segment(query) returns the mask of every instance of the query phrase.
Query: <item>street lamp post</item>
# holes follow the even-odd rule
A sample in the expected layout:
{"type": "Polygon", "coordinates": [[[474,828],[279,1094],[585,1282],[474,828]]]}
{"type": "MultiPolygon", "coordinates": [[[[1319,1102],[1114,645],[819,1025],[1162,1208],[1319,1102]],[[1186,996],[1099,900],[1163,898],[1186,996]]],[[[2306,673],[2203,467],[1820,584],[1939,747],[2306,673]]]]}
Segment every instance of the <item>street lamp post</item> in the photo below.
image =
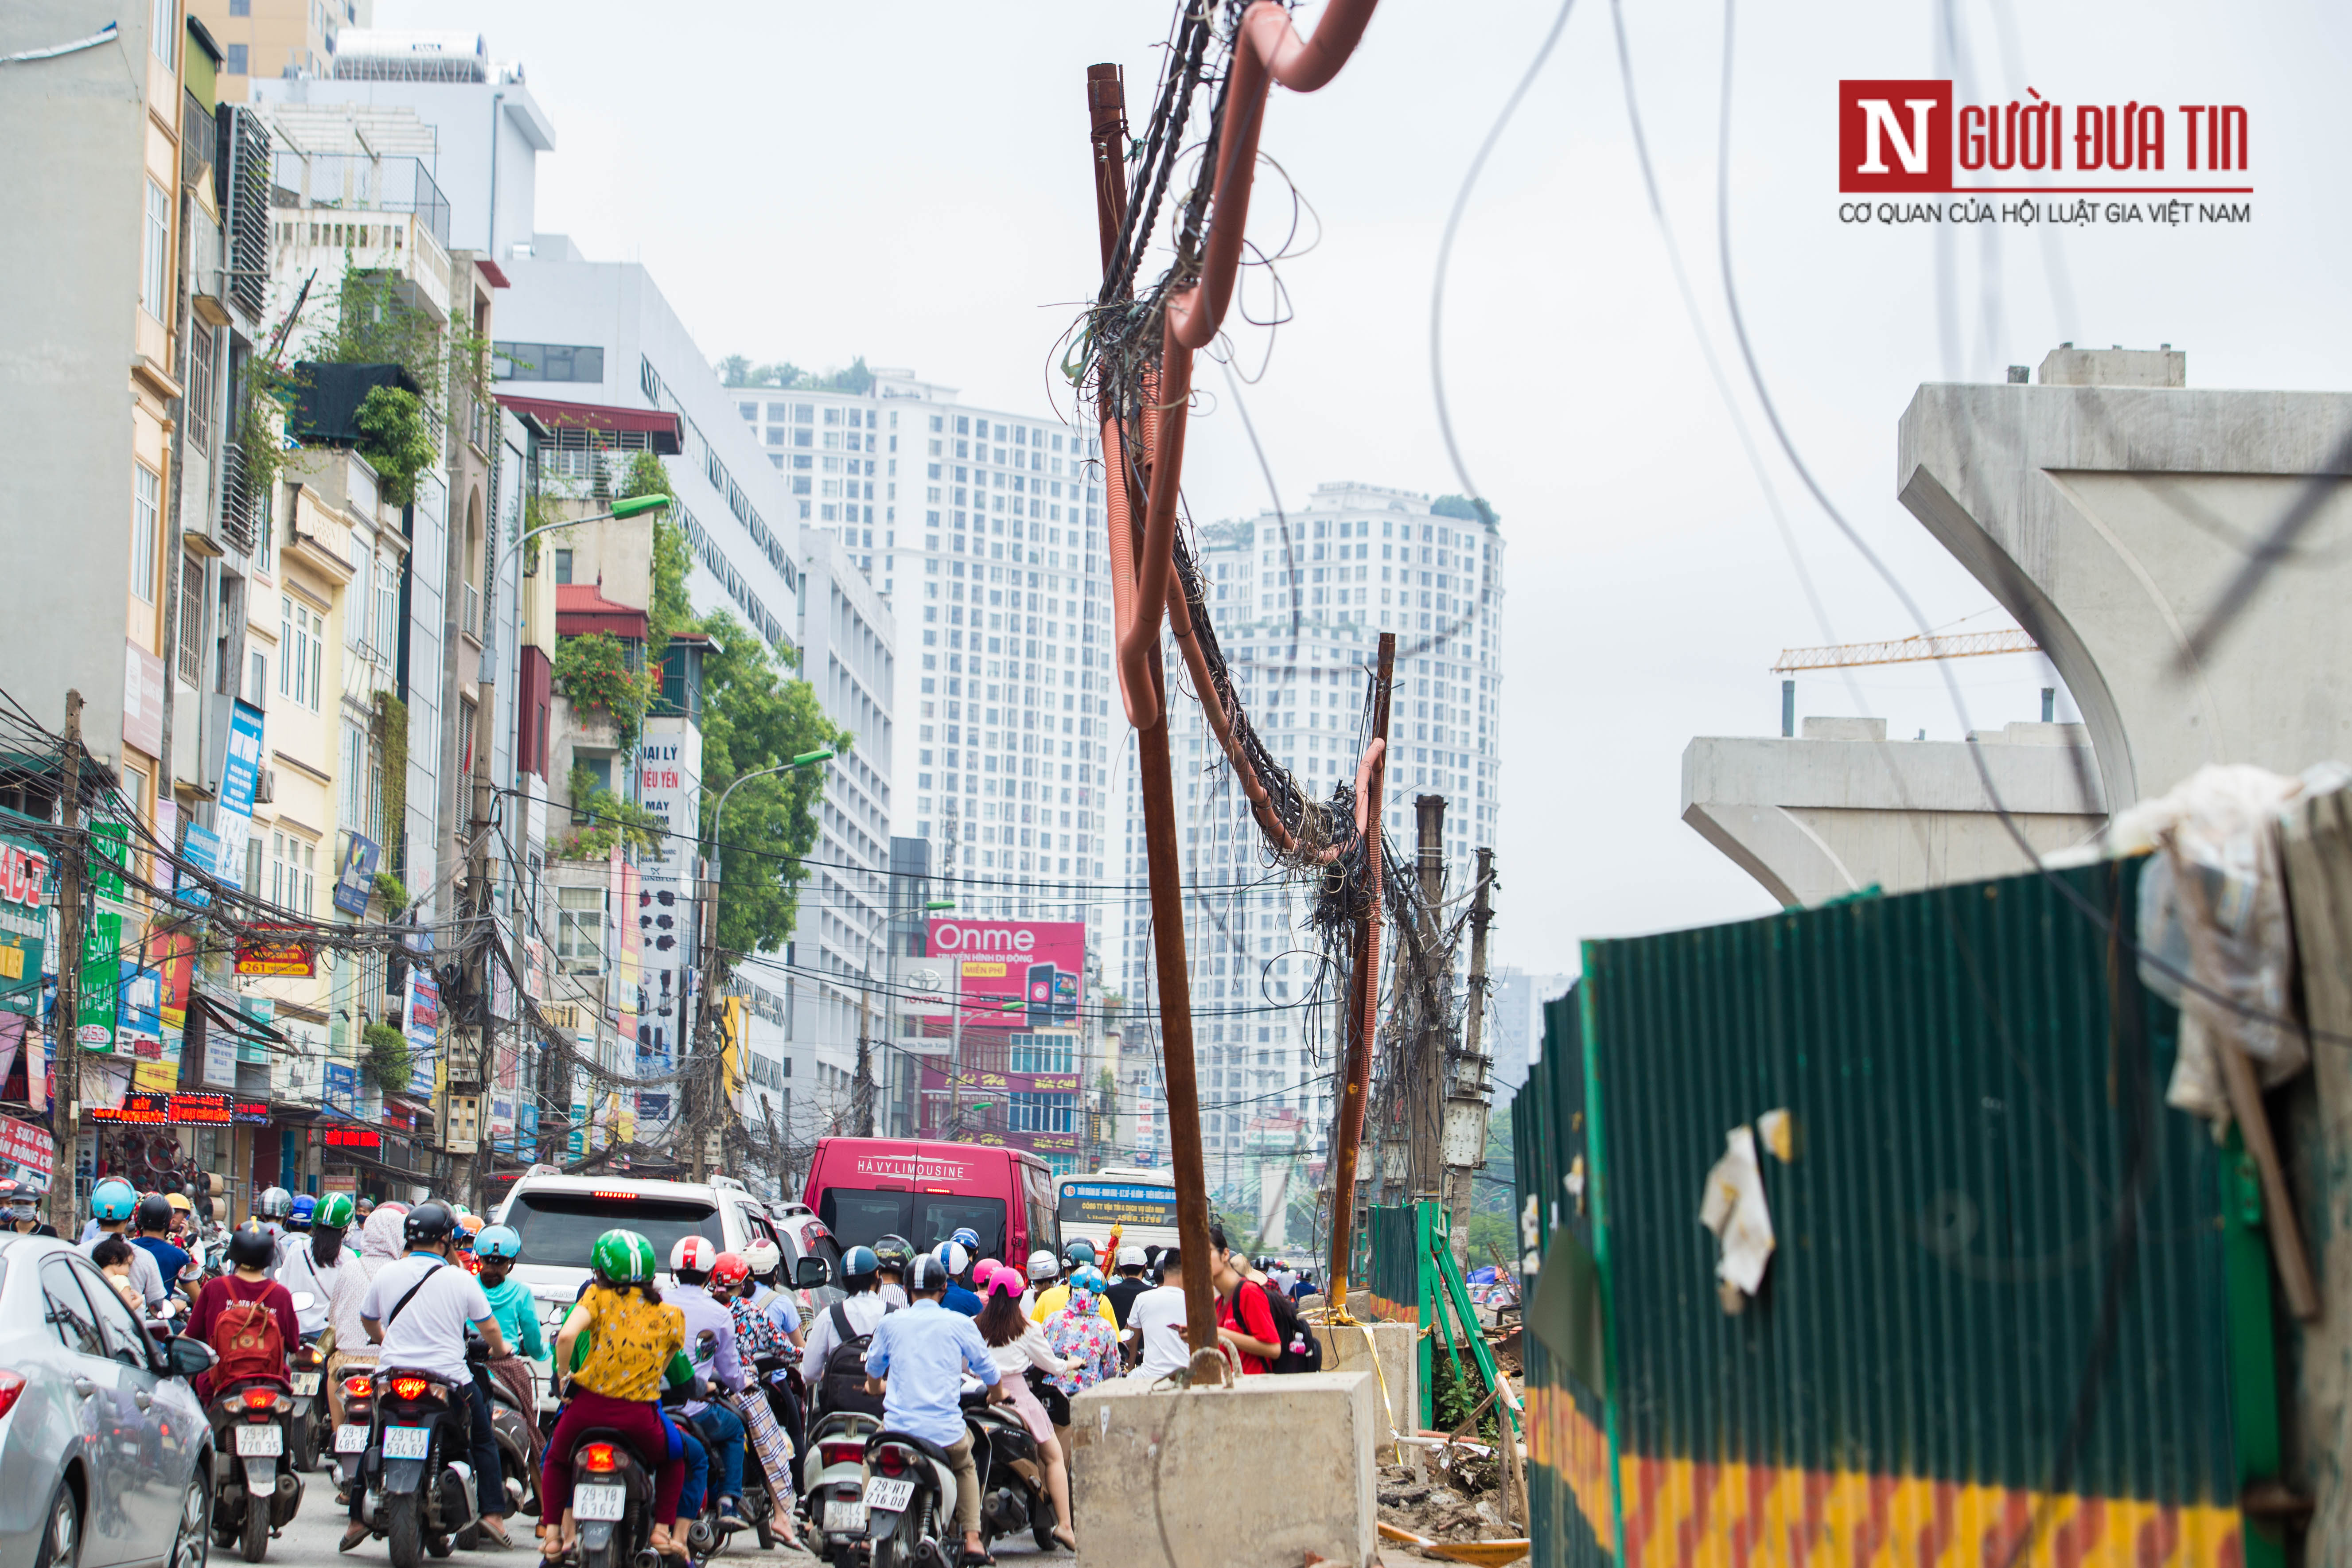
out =
{"type": "Polygon", "coordinates": [[[604,521],[625,521],[668,507],[673,501],[671,495],[657,493],[617,499],[607,512],[544,523],[523,530],[502,552],[498,570],[490,578],[494,584],[502,574],[506,557],[520,551],[527,542],[544,533],[604,521]]]}

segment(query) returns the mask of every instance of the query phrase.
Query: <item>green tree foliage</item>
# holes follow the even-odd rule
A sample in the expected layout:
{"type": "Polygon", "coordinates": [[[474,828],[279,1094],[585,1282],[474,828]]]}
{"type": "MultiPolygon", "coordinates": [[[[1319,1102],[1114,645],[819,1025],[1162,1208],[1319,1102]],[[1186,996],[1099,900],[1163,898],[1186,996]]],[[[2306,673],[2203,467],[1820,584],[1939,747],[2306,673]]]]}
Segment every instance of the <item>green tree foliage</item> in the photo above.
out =
{"type": "Polygon", "coordinates": [[[574,819],[569,830],[557,838],[551,852],[560,859],[602,860],[623,843],[641,852],[653,853],[661,849],[666,831],[662,819],[640,805],[621,798],[615,792],[598,784],[594,775],[586,767],[574,766],[566,783],[574,819]]]}
{"type": "MultiPolygon", "coordinates": [[[[827,721],[809,683],[786,676],[760,636],[722,611],[704,618],[698,628],[713,640],[703,659],[703,717],[702,827],[707,842],[718,836],[717,805],[735,780],[828,745],[845,752],[852,738],[827,721]]],[[[736,789],[728,802],[723,831],[718,945],[730,953],[745,954],[780,946],[795,930],[798,886],[807,873],[800,859],[817,840],[816,809],[824,792],[824,764],[753,779],[736,789]]]]}
{"type": "Polygon", "coordinates": [[[1456,493],[1436,498],[1430,507],[1433,515],[1475,522],[1483,521],[1490,525],[1499,525],[1499,513],[1482,499],[1474,500],[1456,493]]]}
{"type": "Polygon", "coordinates": [[[789,362],[756,365],[740,354],[723,357],[715,366],[727,387],[740,388],[836,392],[862,395],[870,391],[876,380],[861,354],[848,368],[819,373],[805,371],[789,362]]]}
{"type": "Polygon", "coordinates": [[[623,751],[635,745],[654,689],[646,674],[630,668],[622,643],[607,632],[561,638],[552,664],[552,677],[576,709],[604,709],[614,723],[623,751]]]}
{"type": "Polygon", "coordinates": [[[403,507],[415,501],[416,476],[437,459],[439,454],[417,396],[396,385],[380,385],[371,388],[356,411],[355,422],[362,437],[357,450],[379,476],[383,500],[403,507]]]}
{"type": "MultiPolygon", "coordinates": [[[[658,671],[670,637],[696,626],[686,586],[693,559],[683,529],[661,514],[654,520],[651,603],[648,607],[647,667],[658,671]]],[[[633,456],[618,494],[623,499],[655,494],[675,496],[666,466],[656,454],[641,451],[633,456]]]]}
{"type": "Polygon", "coordinates": [[[403,1092],[408,1089],[412,1072],[409,1043],[401,1030],[386,1022],[370,1022],[362,1029],[362,1064],[381,1087],[403,1092]]]}

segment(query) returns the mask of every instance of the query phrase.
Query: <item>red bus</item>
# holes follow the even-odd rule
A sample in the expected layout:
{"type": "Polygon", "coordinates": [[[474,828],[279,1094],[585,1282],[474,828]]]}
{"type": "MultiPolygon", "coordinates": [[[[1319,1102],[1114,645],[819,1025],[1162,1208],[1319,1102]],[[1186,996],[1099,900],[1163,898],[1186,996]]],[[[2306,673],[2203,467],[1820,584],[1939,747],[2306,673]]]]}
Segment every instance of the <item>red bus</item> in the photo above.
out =
{"type": "Polygon", "coordinates": [[[818,1140],[803,1196],[842,1247],[870,1246],[886,1235],[900,1236],[919,1251],[929,1249],[967,1226],[980,1237],[979,1258],[993,1257],[1024,1268],[1031,1251],[1043,1247],[1059,1250],[1053,1182],[1049,1167],[1034,1154],[1017,1149],[920,1140],[830,1137],[818,1140]]]}

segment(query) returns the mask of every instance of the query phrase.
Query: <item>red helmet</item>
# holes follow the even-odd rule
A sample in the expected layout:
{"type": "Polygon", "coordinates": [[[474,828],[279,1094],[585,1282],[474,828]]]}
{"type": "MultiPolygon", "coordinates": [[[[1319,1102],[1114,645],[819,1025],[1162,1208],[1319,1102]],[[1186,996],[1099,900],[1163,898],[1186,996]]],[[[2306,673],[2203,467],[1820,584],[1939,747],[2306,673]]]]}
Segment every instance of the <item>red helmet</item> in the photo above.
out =
{"type": "Polygon", "coordinates": [[[681,1238],[674,1247],[668,1263],[672,1273],[692,1272],[706,1274],[711,1269],[719,1255],[717,1247],[708,1238],[698,1235],[689,1235],[681,1238]]]}
{"type": "Polygon", "coordinates": [[[736,1289],[747,1281],[751,1272],[748,1261],[740,1255],[733,1251],[720,1252],[709,1267],[709,1284],[727,1289],[736,1289]]]}

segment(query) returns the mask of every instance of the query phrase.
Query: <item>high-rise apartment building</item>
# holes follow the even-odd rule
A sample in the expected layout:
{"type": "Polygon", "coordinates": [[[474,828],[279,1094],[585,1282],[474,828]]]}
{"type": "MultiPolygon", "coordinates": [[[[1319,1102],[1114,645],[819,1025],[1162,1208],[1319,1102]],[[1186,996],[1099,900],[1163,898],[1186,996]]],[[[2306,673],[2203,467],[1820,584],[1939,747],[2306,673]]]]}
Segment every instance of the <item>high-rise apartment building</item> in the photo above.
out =
{"type": "Polygon", "coordinates": [[[957,880],[966,913],[1087,919],[1054,907],[1084,903],[1083,887],[1103,877],[1112,816],[1120,808],[1110,778],[1109,579],[1103,546],[1099,438],[1057,419],[979,409],[909,373],[883,371],[860,393],[732,387],[735,412],[789,489],[800,521],[839,541],[840,559],[865,574],[894,609],[902,631],[895,708],[910,724],[893,831],[937,845],[936,873],[957,880]]]}
{"type": "MultiPolygon", "coordinates": [[[[1467,889],[1476,845],[1491,845],[1497,816],[1502,541],[1497,530],[1454,513],[1470,508],[1402,490],[1342,482],[1318,487],[1305,510],[1217,523],[1200,530],[1195,557],[1220,644],[1259,735],[1279,762],[1318,798],[1354,775],[1370,732],[1369,690],[1381,629],[1398,632],[1383,826],[1395,854],[1413,854],[1416,794],[1445,795],[1447,889],[1467,889]]],[[[1178,699],[1172,718],[1203,1128],[1212,1185],[1231,1194],[1254,1187],[1255,1157],[1318,1153],[1328,1143],[1343,983],[1323,963],[1319,942],[1299,927],[1313,889],[1270,870],[1255,822],[1195,703],[1178,699]]],[[[1118,930],[1107,940],[1118,990],[1147,1005],[1154,995],[1148,902],[1137,895],[1119,910],[1118,930]]],[[[1118,863],[1133,887],[1149,880],[1129,741],[1121,776],[1129,811],[1118,863]]],[[[1156,1076],[1137,1075],[1137,1154],[1164,1160],[1166,1127],[1156,1076]]]]}

